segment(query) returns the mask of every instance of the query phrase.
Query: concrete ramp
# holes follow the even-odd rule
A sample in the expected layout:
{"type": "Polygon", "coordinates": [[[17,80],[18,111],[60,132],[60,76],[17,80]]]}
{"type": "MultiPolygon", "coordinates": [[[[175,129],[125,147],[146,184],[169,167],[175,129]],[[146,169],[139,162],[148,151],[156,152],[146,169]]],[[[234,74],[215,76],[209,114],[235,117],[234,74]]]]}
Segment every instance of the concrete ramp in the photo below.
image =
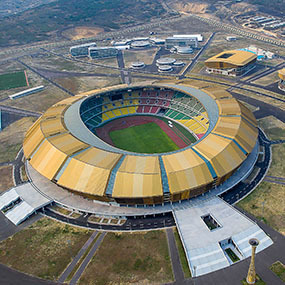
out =
{"type": "Polygon", "coordinates": [[[218,197],[213,197],[209,199],[201,199],[197,202],[193,203],[189,202],[189,207],[182,207],[178,206],[174,208],[173,212],[176,223],[186,254],[190,270],[193,276],[199,276],[230,266],[230,261],[225,249],[229,245],[235,247],[240,254],[240,258],[243,259],[251,255],[251,249],[248,240],[254,237],[260,240],[260,244],[257,248],[257,252],[261,251],[273,243],[271,239],[255,223],[218,197]],[[209,226],[204,219],[210,216],[216,227],[209,226]]]}
{"type": "Polygon", "coordinates": [[[14,188],[11,189],[7,191],[3,194],[0,197],[0,210],[1,210],[7,207],[11,204],[19,199],[20,197],[17,192],[16,192],[14,188]]]}
{"type": "Polygon", "coordinates": [[[251,256],[251,247],[247,241],[251,238],[257,238],[260,242],[256,250],[257,253],[261,251],[269,246],[273,244],[272,240],[260,229],[258,225],[257,226],[256,224],[251,227],[245,231],[233,236],[232,239],[240,250],[241,253],[243,254],[244,258],[251,256]]]}
{"type": "Polygon", "coordinates": [[[10,221],[16,225],[20,224],[23,221],[27,218],[34,212],[34,208],[30,206],[30,205],[23,201],[24,202],[22,202],[18,204],[6,213],[5,214],[5,215],[10,221]]]}
{"type": "Polygon", "coordinates": [[[51,203],[52,201],[51,199],[47,198],[40,193],[29,183],[25,183],[15,187],[7,191],[2,195],[0,197],[0,210],[12,204],[11,208],[4,214],[10,221],[16,225],[20,224],[22,222],[35,212],[38,210],[51,203]],[[18,201],[16,200],[20,200],[20,202],[13,206],[13,202],[18,201]]]}

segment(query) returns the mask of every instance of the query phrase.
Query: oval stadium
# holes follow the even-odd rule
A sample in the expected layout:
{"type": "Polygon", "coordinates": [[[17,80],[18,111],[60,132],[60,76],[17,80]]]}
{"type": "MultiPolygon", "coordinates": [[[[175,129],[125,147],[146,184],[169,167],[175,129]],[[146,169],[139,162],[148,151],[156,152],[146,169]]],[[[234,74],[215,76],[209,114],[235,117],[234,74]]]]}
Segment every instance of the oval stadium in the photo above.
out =
{"type": "Polygon", "coordinates": [[[225,91],[207,87],[203,89],[195,88],[182,81],[167,81],[151,83],[113,86],[109,88],[94,90],[61,101],[49,108],[35,123],[27,133],[23,145],[23,151],[30,167],[39,174],[63,189],[83,198],[122,205],[153,205],[179,201],[199,196],[226,183],[233,174],[238,171],[258,144],[258,133],[257,122],[250,110],[225,91]]]}

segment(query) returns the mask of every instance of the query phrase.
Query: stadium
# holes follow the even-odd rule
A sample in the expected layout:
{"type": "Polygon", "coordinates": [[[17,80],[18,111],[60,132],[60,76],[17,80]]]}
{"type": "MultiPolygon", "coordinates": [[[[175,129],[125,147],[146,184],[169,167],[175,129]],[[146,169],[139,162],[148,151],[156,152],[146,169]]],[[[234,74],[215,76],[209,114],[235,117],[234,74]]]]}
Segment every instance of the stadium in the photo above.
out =
{"type": "Polygon", "coordinates": [[[206,71],[209,73],[219,74],[229,76],[240,76],[244,75],[250,71],[255,68],[257,57],[255,53],[249,51],[239,50],[227,50],[229,51],[224,51],[210,58],[205,61],[206,71]]]}
{"type": "Polygon", "coordinates": [[[61,101],[49,108],[35,123],[26,134],[23,145],[23,150],[29,166],[36,172],[61,188],[86,199],[123,205],[160,205],[184,200],[199,196],[223,184],[246,163],[252,152],[258,148],[258,133],[257,122],[251,111],[225,91],[209,87],[201,88],[192,87],[185,81],[122,85],[90,91],[61,101]]]}

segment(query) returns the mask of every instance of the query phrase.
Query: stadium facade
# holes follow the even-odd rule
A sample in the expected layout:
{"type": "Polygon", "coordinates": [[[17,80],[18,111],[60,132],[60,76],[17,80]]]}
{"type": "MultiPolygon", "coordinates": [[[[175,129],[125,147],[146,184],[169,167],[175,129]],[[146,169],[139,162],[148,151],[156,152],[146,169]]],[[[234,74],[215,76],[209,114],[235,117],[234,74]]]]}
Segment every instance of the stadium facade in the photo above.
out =
{"type": "Polygon", "coordinates": [[[282,69],[278,71],[278,75],[280,80],[279,79],[278,85],[279,89],[285,92],[285,68],[282,69]]]}
{"type": "Polygon", "coordinates": [[[221,185],[241,167],[258,143],[257,139],[258,135],[257,122],[251,111],[225,91],[212,88],[197,89],[190,86],[184,82],[170,82],[166,83],[154,83],[146,85],[118,86],[91,91],[63,100],[49,108],[35,123],[26,134],[23,145],[23,151],[29,165],[38,173],[62,188],[82,197],[103,202],[112,202],[124,205],[144,205],[161,204],[189,199],[203,194],[221,185]],[[107,123],[115,122],[119,118],[128,118],[135,115],[148,116],[175,122],[195,137],[195,141],[177,150],[165,153],[136,153],[120,149],[106,141],[96,135],[96,130],[107,123]]]}
{"type": "Polygon", "coordinates": [[[219,74],[229,76],[241,76],[247,74],[251,70],[255,68],[257,57],[257,55],[253,53],[248,51],[238,50],[227,50],[229,51],[224,51],[210,58],[205,61],[206,69],[207,73],[219,74]]]}

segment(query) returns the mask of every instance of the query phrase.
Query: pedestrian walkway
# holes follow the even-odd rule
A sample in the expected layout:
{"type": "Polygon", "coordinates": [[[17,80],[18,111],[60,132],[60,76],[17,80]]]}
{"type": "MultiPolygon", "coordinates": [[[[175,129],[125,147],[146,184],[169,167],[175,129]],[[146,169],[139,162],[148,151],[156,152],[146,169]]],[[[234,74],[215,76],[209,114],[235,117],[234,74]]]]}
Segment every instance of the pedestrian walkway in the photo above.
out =
{"type": "Polygon", "coordinates": [[[166,229],[168,244],[170,254],[172,265],[173,272],[175,281],[177,284],[181,284],[181,283],[184,279],[184,274],[182,268],[178,251],[174,235],[173,230],[172,228],[167,228],[169,229],[166,229]]]}
{"type": "Polygon", "coordinates": [[[73,270],[80,259],[85,253],[89,247],[96,237],[97,237],[98,233],[97,231],[94,231],[90,238],[89,238],[72,261],[61,275],[57,281],[63,283],[73,270]]]}
{"type": "Polygon", "coordinates": [[[272,245],[272,241],[259,226],[235,209],[216,196],[197,204],[193,204],[191,208],[177,209],[173,212],[176,224],[184,247],[186,252],[187,260],[193,277],[197,277],[230,266],[230,265],[222,246],[234,244],[240,253],[243,260],[251,255],[251,249],[248,240],[254,237],[259,239],[260,243],[256,251],[259,252],[272,245]]]}
{"type": "Polygon", "coordinates": [[[77,271],[74,275],[69,284],[71,285],[75,285],[80,278],[84,271],[87,266],[91,260],[106,234],[106,232],[105,232],[101,234],[95,243],[86,257],[83,261],[81,265],[77,271]]]}
{"type": "Polygon", "coordinates": [[[17,225],[26,219],[35,212],[40,209],[44,207],[52,202],[52,200],[47,198],[39,193],[30,183],[25,183],[10,189],[0,196],[0,210],[7,209],[7,212],[5,212],[5,216],[13,223],[17,225]]]}

